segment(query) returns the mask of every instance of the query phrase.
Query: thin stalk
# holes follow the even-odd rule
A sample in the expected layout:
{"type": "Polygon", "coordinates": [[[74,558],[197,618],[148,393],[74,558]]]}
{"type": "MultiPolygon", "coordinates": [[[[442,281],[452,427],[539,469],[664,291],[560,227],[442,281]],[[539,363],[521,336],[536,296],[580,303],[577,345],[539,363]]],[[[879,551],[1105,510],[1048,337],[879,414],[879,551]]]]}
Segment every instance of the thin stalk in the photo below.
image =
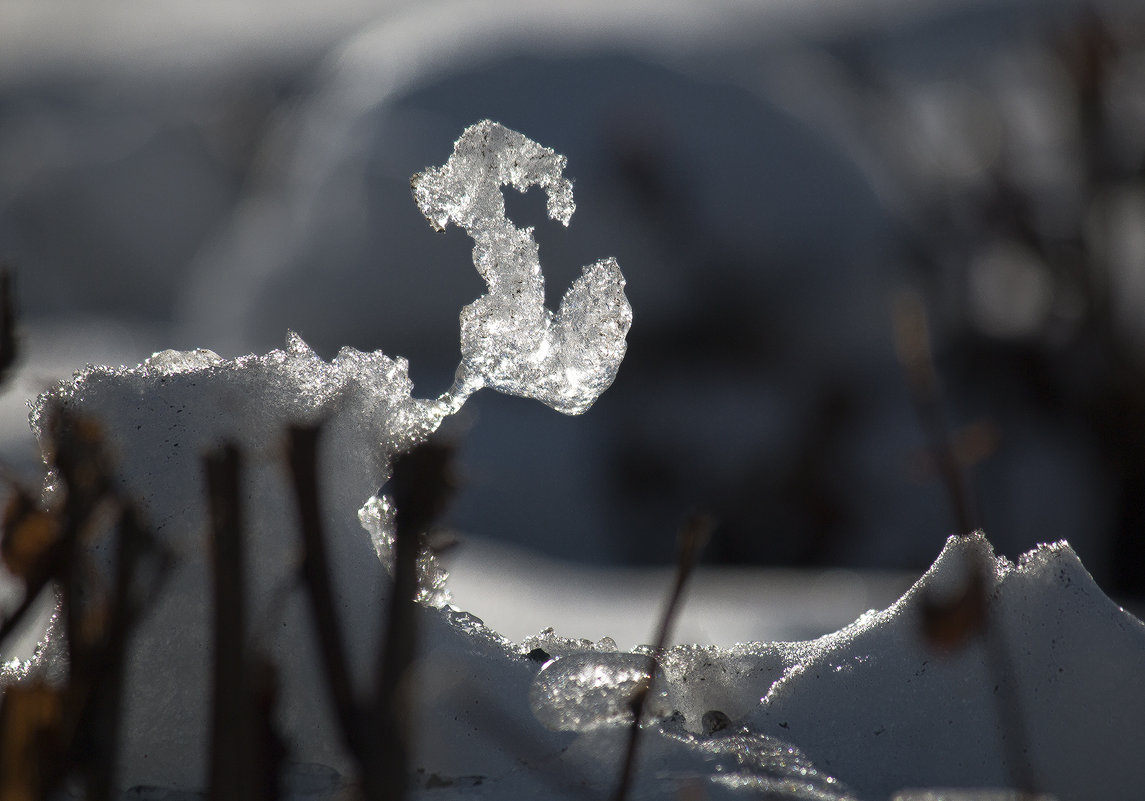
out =
{"type": "Polygon", "coordinates": [[[236,447],[229,443],[205,457],[205,470],[210,524],[209,541],[213,596],[213,684],[209,776],[211,801],[245,801],[249,795],[249,762],[247,758],[250,730],[248,671],[246,648],[246,621],[240,489],[240,456],[236,447]]]}
{"type": "Polygon", "coordinates": [[[672,629],[679,612],[685,587],[696,563],[698,555],[709,538],[714,525],[713,520],[705,515],[696,514],[689,517],[680,533],[678,547],[675,578],[661,617],[653,654],[648,657],[647,678],[632,698],[633,722],[630,729],[619,781],[612,801],[626,801],[635,774],[644,708],[654,686],[657,663],[670,640],[672,629]]]}
{"type": "Polygon", "coordinates": [[[921,297],[915,292],[902,292],[896,300],[894,312],[895,340],[899,360],[903,368],[917,416],[946,490],[959,535],[967,535],[979,529],[980,523],[970,488],[949,437],[949,427],[943,405],[941,387],[932,354],[927,316],[921,297]]]}
{"type": "Polygon", "coordinates": [[[378,657],[375,690],[376,717],[381,738],[379,760],[387,801],[402,801],[408,794],[409,761],[410,747],[406,733],[411,720],[410,713],[412,672],[417,640],[417,561],[423,546],[424,534],[444,510],[456,485],[452,472],[453,442],[438,440],[424,443],[396,459],[389,484],[395,508],[393,584],[384,641],[378,657]]]}
{"type": "MultiPolygon", "coordinates": [[[[990,601],[986,585],[987,567],[972,555],[968,564],[966,594],[953,603],[923,603],[923,626],[954,627],[953,641],[966,640],[975,635],[981,635],[989,669],[997,684],[997,691],[993,694],[1003,735],[1006,758],[1015,787],[1025,795],[1035,796],[1037,783],[1027,756],[1028,740],[1022,707],[1004,632],[1000,625],[990,625],[987,611],[990,601]]],[[[921,297],[915,292],[903,292],[897,300],[894,317],[896,345],[920,423],[928,439],[933,458],[944,482],[960,536],[967,536],[980,528],[969,485],[951,442],[947,420],[943,408],[941,386],[933,359],[926,311],[921,297]]]]}
{"type": "Polygon", "coordinates": [[[364,796],[371,801],[384,798],[387,791],[376,762],[376,737],[372,737],[363,708],[355,697],[346,649],[335,607],[333,588],[322,522],[317,473],[320,426],[293,426],[288,431],[288,457],[298,508],[303,547],[302,576],[314,619],[326,682],[347,750],[357,765],[364,796]]]}

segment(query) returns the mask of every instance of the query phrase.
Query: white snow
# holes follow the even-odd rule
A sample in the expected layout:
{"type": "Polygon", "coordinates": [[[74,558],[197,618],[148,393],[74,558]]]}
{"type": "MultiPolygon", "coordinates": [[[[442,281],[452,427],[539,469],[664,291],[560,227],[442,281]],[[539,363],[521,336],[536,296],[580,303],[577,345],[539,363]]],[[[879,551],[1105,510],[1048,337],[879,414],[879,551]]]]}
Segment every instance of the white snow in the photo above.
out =
{"type": "MultiPolygon", "coordinates": [[[[615,377],[631,317],[615,261],[589,266],[554,315],[543,307],[543,280],[530,232],[505,221],[499,187],[540,184],[549,191],[551,214],[566,223],[573,206],[562,157],[513,132],[486,121],[465,131],[446,166],[415,180],[417,202],[437,227],[456,221],[475,237],[474,260],[490,291],[462,313],[462,361],[454,388],[439,400],[416,400],[404,360],[347,348],[326,363],[292,333],[284,350],[227,360],[208,351],[162,352],[134,368],[90,368],[39,399],[33,424],[59,403],[99,419],[116,451],[123,489],[141,502],[150,524],[181,557],[175,576],[143,622],[131,647],[121,785],[197,790],[205,783],[209,661],[208,572],[201,543],[205,526],[201,454],[224,439],[235,440],[246,456],[247,534],[256,569],[250,580],[254,635],[282,670],[281,721],[292,746],[292,781],[312,797],[333,797],[350,768],[324,694],[307,611],[291,581],[297,566],[297,539],[280,440],[287,423],[323,421],[322,489],[340,613],[348,630],[357,680],[371,667],[380,611],[386,601],[392,506],[378,492],[393,456],[425,438],[480,385],[535,398],[568,413],[584,410],[615,377]]],[[[932,567],[900,600],[815,641],[672,647],[661,658],[633,799],[666,798],[696,784],[707,798],[886,798],[907,787],[1010,787],[1018,771],[1003,740],[1025,731],[1018,752],[1042,789],[1063,800],[1140,798],[1145,776],[1138,754],[1145,701],[1145,625],[1106,598],[1066,543],[1037,546],[1016,565],[997,558],[981,534],[951,539],[932,567]],[[921,639],[920,602],[958,585],[970,563],[982,566],[988,605],[987,631],[1006,656],[1000,673],[981,636],[953,654],[937,654],[921,639]],[[998,697],[1017,699],[1007,712],[998,697]]],[[[627,698],[642,675],[647,648],[622,653],[613,640],[569,640],[550,630],[514,643],[450,604],[445,575],[424,559],[419,651],[413,674],[417,705],[413,762],[425,798],[538,798],[575,792],[610,793],[627,736],[627,698]]],[[[925,791],[900,798],[999,798],[983,791],[961,796],[925,791]]]]}

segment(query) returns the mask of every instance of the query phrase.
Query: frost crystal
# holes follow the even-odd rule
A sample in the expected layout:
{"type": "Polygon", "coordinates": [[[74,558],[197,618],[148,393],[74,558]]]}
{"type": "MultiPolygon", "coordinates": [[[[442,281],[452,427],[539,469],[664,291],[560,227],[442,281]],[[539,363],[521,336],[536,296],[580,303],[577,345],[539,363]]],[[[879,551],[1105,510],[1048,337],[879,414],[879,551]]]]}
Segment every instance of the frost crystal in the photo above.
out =
{"type": "Polygon", "coordinates": [[[587,266],[565,294],[555,315],[544,306],[544,281],[532,228],[518,229],[507,219],[501,187],[510,185],[523,192],[536,185],[545,189],[549,216],[567,226],[574,210],[571,182],[563,176],[566,158],[501,125],[487,120],[469,127],[457,141],[445,166],[415,175],[411,183],[420,209],[435,229],[441,232],[450,221],[463,228],[474,240],[473,261],[490,291],[461,311],[461,362],[449,397],[457,404],[483,385],[510,394],[537,399],[566,414],[581,414],[612,383],[625,352],[625,337],[631,324],[631,309],[623,292],[625,282],[615,258],[607,258],[587,266]]]}

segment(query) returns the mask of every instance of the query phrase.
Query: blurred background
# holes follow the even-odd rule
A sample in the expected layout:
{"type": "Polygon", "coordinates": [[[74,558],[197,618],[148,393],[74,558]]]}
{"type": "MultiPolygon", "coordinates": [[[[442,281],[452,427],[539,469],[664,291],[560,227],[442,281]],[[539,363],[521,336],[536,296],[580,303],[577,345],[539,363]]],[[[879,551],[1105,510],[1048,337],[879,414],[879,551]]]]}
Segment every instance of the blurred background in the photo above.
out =
{"type": "Polygon", "coordinates": [[[550,11],[528,2],[147,3],[4,0],[0,5],[0,256],[16,270],[25,361],[0,400],[0,454],[26,476],[38,469],[24,401],[86,363],[134,364],[158,349],[208,347],[227,357],[281,346],[289,327],[329,359],[342,344],[408,358],[416,395],[434,397],[449,385],[458,358],[458,310],[484,292],[463,231],[434,234],[410,198],[409,176],[445,160],[465,125],[490,117],[567,156],[578,207],[568,230],[545,219],[542,195],[507,192],[510,218],[535,227],[552,307],[583,265],[613,254],[626,274],[634,318],[628,353],[615,384],[583,418],[566,418],[537,403],[480,392],[459,421],[465,486],[449,517],[479,579],[514,553],[523,571],[669,564],[679,523],[690,509],[708,509],[720,522],[704,557],[707,564],[905,571],[928,567],[956,525],[913,408],[892,332],[893,299],[906,289],[924,298],[956,452],[970,474],[981,521],[999,551],[1013,557],[1041,542],[1068,538],[1101,585],[1120,599],[1145,595],[1145,14],[1136,2],[917,0],[709,2],[576,2],[550,11]]]}

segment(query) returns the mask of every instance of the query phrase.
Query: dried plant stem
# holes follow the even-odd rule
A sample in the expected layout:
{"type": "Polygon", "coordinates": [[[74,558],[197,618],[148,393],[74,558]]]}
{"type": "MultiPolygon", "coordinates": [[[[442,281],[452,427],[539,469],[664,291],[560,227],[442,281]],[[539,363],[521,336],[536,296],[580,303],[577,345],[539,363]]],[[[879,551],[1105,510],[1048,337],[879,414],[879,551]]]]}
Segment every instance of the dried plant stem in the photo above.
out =
{"type": "Polygon", "coordinates": [[[53,534],[41,541],[42,548],[21,608],[2,626],[5,637],[50,579],[60,588],[69,670],[64,686],[54,690],[56,710],[51,726],[54,745],[39,755],[46,794],[73,772],[81,777],[90,801],[107,801],[114,791],[129,637],[147,600],[157,592],[170,568],[170,555],[156,543],[151,532],[143,525],[133,505],[119,494],[99,425],[61,406],[52,410],[46,430],[50,438],[52,458],[60,476],[65,501],[56,509],[39,512],[52,518],[53,534]],[[110,566],[91,559],[86,547],[91,538],[111,536],[106,529],[110,521],[117,530],[110,548],[112,558],[110,566]],[[139,565],[145,557],[154,563],[150,587],[138,587],[139,565]]]}
{"type": "Polygon", "coordinates": [[[298,509],[303,546],[302,575],[311,607],[328,690],[346,747],[358,766],[363,790],[368,799],[380,799],[384,790],[375,768],[362,711],[355,697],[345,644],[335,607],[333,589],[322,521],[318,484],[318,446],[320,431],[319,426],[294,426],[289,429],[288,456],[298,509]]]}
{"type": "MultiPolygon", "coordinates": [[[[1004,743],[1003,747],[1014,784],[1023,795],[1035,796],[1037,783],[1028,756],[1028,733],[1008,648],[1001,625],[989,625],[987,581],[989,566],[976,556],[968,556],[966,592],[953,602],[937,602],[924,598],[921,610],[925,637],[942,645],[957,647],[977,635],[981,636],[989,670],[996,682],[996,707],[1004,743]],[[943,635],[951,639],[942,643],[943,635]]],[[[921,296],[915,292],[903,292],[896,300],[894,319],[896,345],[917,414],[944,483],[960,535],[967,536],[980,528],[969,484],[952,445],[942,400],[941,386],[933,359],[926,310],[921,296]]]]}
{"type": "Polygon", "coordinates": [[[647,676],[643,685],[635,693],[631,701],[633,716],[618,785],[612,801],[625,801],[630,790],[635,773],[644,708],[654,685],[657,662],[670,640],[671,632],[680,608],[685,587],[694,568],[699,554],[709,537],[714,526],[713,520],[708,515],[694,514],[689,517],[680,533],[675,576],[672,588],[662,614],[653,653],[648,657],[647,676]]]}
{"type": "Polygon", "coordinates": [[[237,448],[228,443],[206,458],[205,467],[210,523],[209,541],[213,584],[214,627],[213,686],[209,780],[211,801],[242,801],[250,796],[250,766],[247,757],[251,731],[249,710],[248,663],[246,645],[246,618],[244,584],[244,562],[240,500],[240,460],[237,448]]]}
{"type": "Polygon", "coordinates": [[[422,530],[430,524],[444,503],[451,483],[444,479],[450,449],[426,444],[401,457],[394,466],[394,495],[398,502],[395,530],[395,573],[387,626],[378,657],[377,679],[372,697],[361,701],[354,692],[344,644],[334,606],[332,585],[321,520],[317,477],[318,427],[295,427],[290,430],[290,463],[299,509],[304,547],[303,574],[316,624],[327,682],[347,748],[357,764],[363,793],[371,801],[399,801],[407,796],[408,768],[408,744],[404,735],[410,691],[409,680],[416,639],[417,560],[422,530]]]}
{"type": "Polygon", "coordinates": [[[127,505],[121,511],[116,548],[115,583],[110,605],[109,624],[95,658],[87,692],[86,705],[80,727],[82,751],[87,753],[88,801],[106,801],[114,795],[116,759],[122,720],[128,640],[140,613],[139,605],[133,597],[136,569],[145,552],[151,534],[141,524],[133,508],[127,505]]]}
{"type": "Polygon", "coordinates": [[[381,739],[380,768],[387,790],[387,801],[401,801],[407,796],[410,750],[407,734],[411,723],[410,709],[417,630],[417,560],[422,549],[424,534],[441,514],[455,489],[452,462],[455,446],[449,440],[437,439],[419,445],[395,460],[389,486],[395,506],[393,585],[384,643],[377,662],[374,707],[381,739]]]}
{"type": "Polygon", "coordinates": [[[959,535],[967,535],[980,528],[980,522],[968,483],[950,440],[948,423],[942,403],[941,388],[931,349],[928,320],[922,299],[917,292],[903,291],[896,299],[894,312],[895,340],[899,359],[905,374],[915,410],[947,492],[959,535]]]}
{"type": "Polygon", "coordinates": [[[419,552],[419,532],[402,523],[400,512],[395,530],[394,555],[394,579],[388,612],[388,625],[380,658],[375,698],[376,720],[381,740],[378,757],[388,801],[403,801],[407,794],[409,747],[403,732],[409,720],[409,669],[413,663],[416,640],[417,559],[419,552]]]}

